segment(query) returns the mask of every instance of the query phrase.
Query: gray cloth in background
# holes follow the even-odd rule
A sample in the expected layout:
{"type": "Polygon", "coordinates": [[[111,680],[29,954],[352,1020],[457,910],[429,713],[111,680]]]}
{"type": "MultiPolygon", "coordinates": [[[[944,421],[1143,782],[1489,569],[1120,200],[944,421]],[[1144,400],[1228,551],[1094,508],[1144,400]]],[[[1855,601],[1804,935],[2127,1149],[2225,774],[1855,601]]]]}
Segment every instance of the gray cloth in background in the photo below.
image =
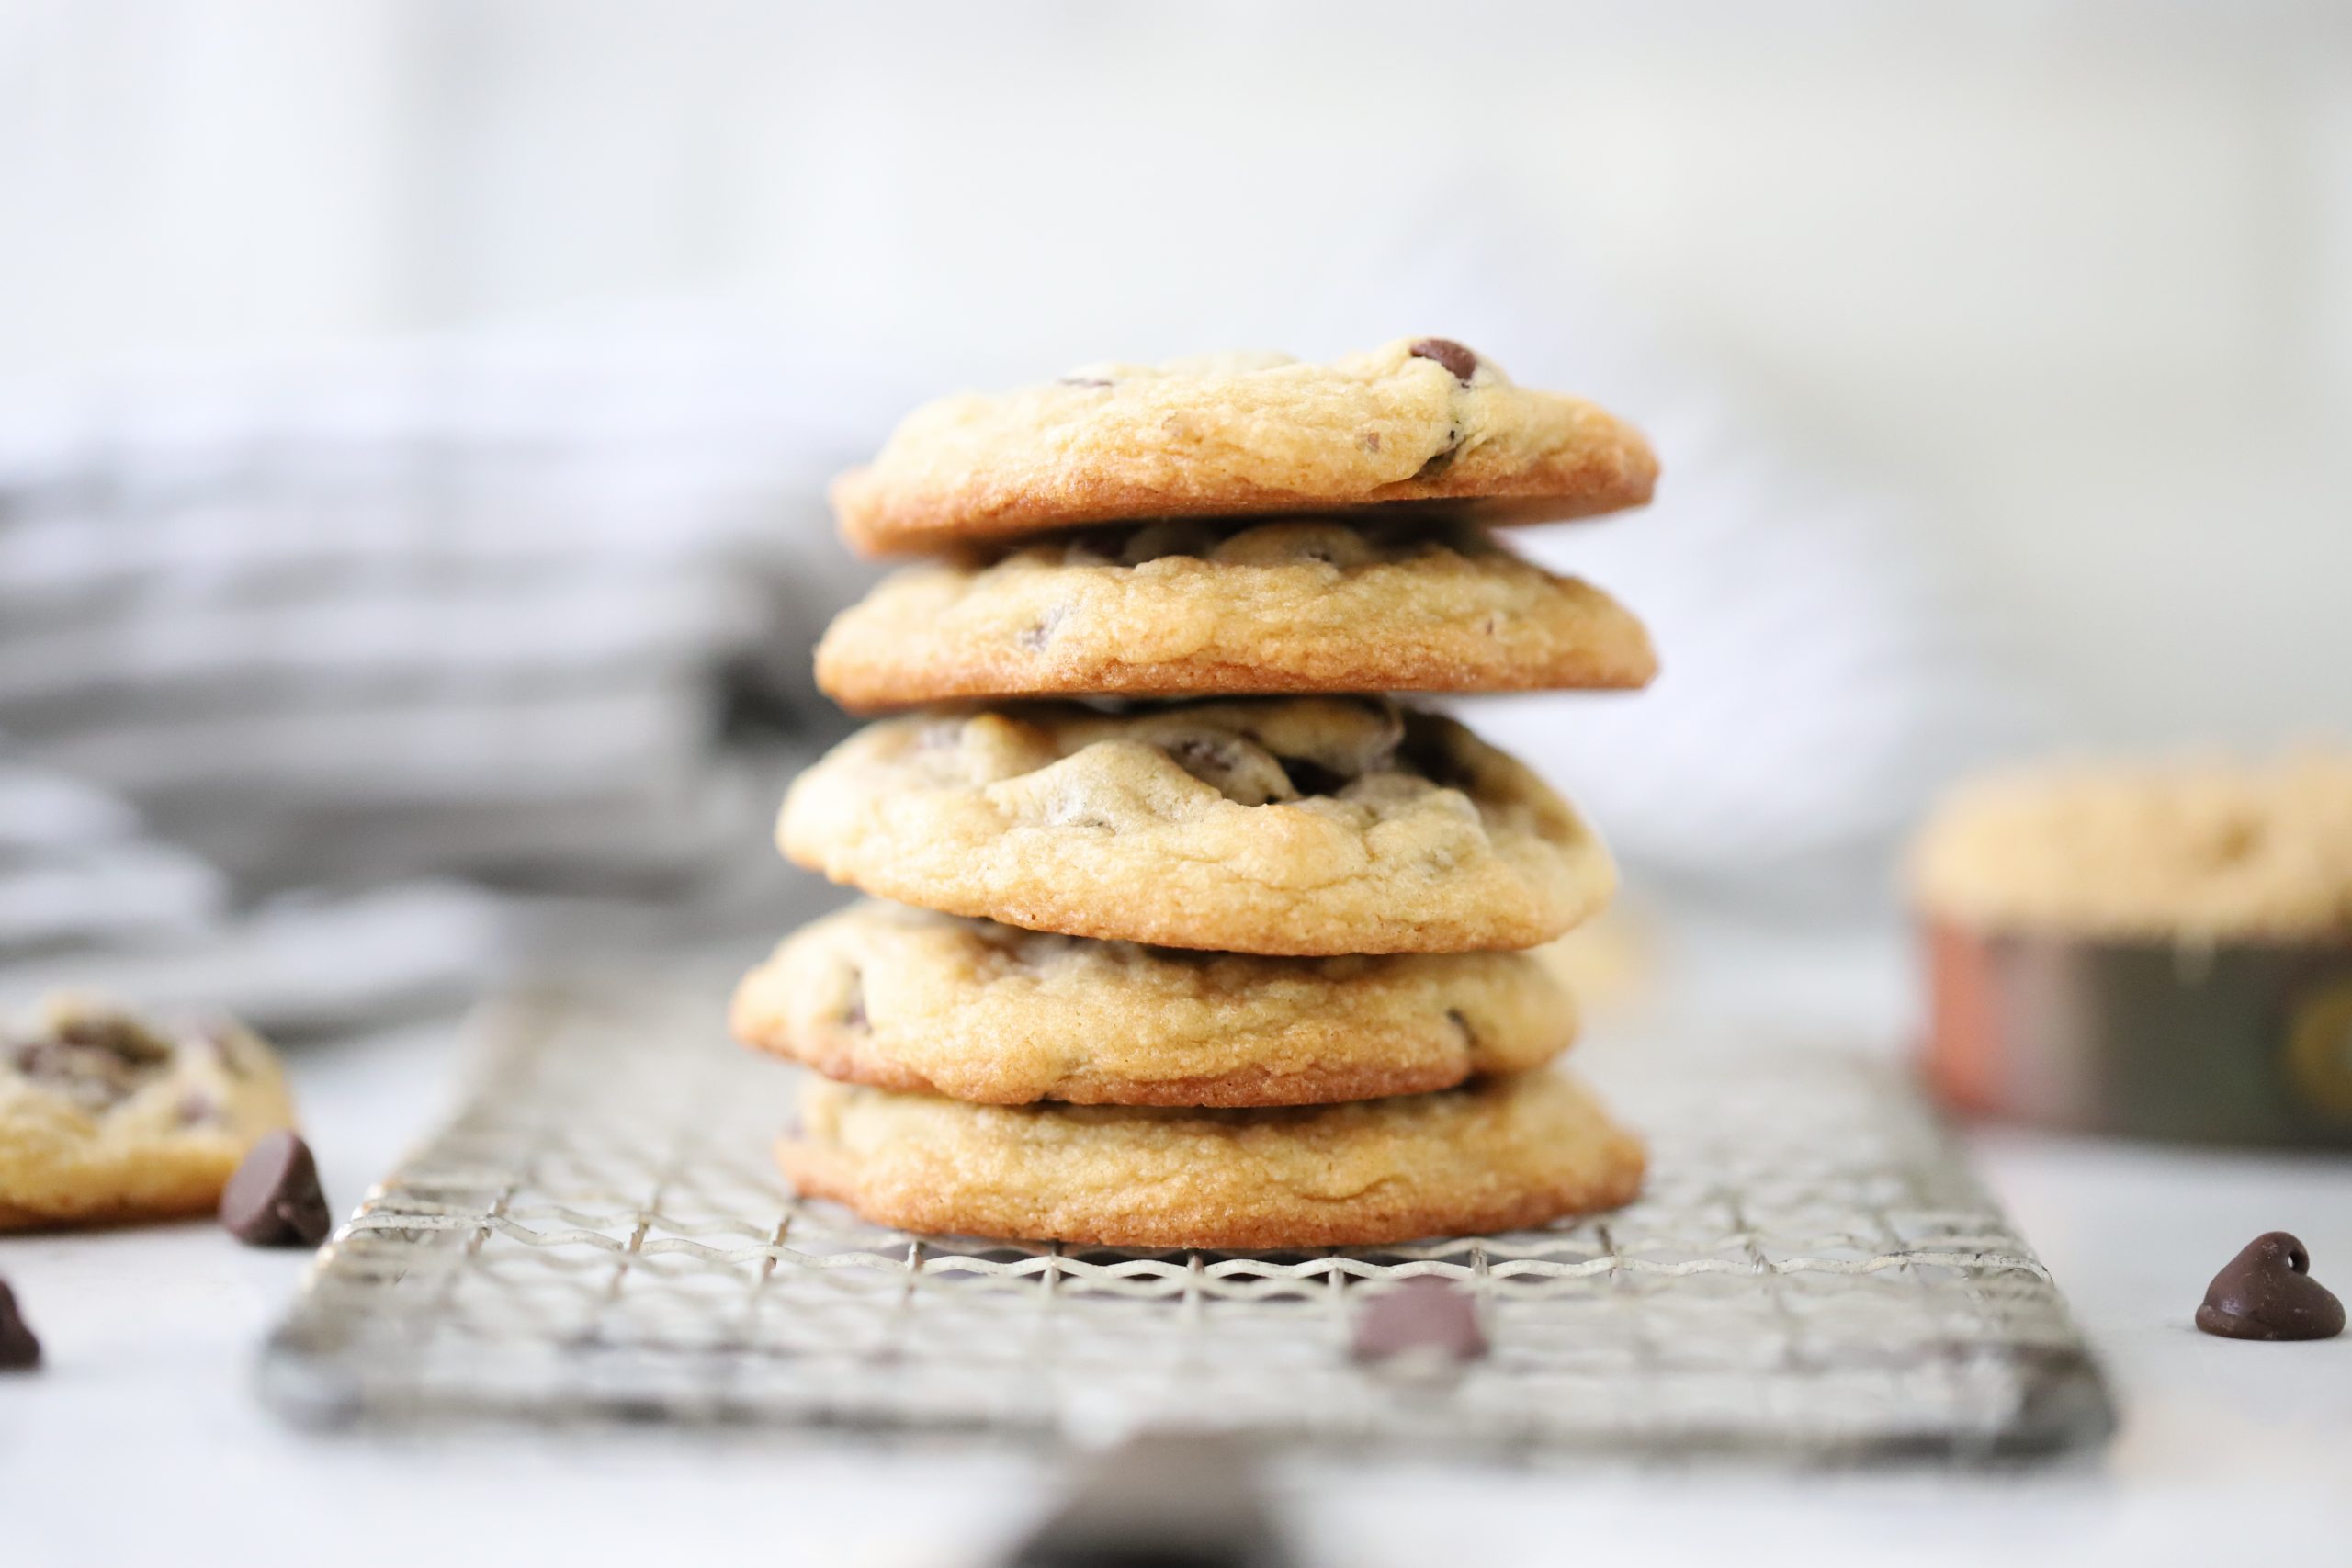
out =
{"type": "Polygon", "coordinates": [[[2,1003],[55,978],[219,999],[331,1025],[342,994],[355,1020],[418,994],[467,987],[516,942],[512,916],[619,898],[657,906],[730,904],[784,875],[762,852],[782,777],[841,723],[808,685],[808,645],[859,574],[832,539],[820,487],[854,440],[833,438],[786,364],[701,343],[631,340],[602,344],[463,341],[356,354],[309,366],[0,399],[0,986],[2,1003]]]}

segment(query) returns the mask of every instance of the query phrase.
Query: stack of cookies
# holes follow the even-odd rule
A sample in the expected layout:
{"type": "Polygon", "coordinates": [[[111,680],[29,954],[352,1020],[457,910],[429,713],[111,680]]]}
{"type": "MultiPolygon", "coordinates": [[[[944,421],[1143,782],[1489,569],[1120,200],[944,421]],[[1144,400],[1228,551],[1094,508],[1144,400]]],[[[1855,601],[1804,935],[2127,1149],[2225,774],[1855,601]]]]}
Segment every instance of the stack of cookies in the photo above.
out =
{"type": "Polygon", "coordinates": [[[1640,1183],[1643,1152],[1579,1085],[1550,1066],[1575,1036],[1575,1007],[1532,949],[1600,911],[1615,884],[1600,841],[1536,775],[1449,717],[1397,704],[1389,694],[1641,687],[1656,670],[1645,628],[1608,595],[1511,554],[1488,525],[1585,516],[1645,502],[1657,466],[1640,434],[1589,402],[1517,388],[1491,363],[1453,341],[1421,338],[1318,367],[1269,355],[1090,368],[1019,394],[958,397],[922,409],[833,492],[845,536],[866,553],[929,552],[835,621],[816,654],[821,686],[853,712],[916,708],[856,733],[796,781],[778,828],[786,856],[873,897],[794,933],[741,985],[733,1021],[743,1040],[816,1069],[779,1159],[799,1190],[913,1230],[1161,1247],[1269,1248],[1365,1244],[1516,1227],[1624,1201],[1640,1183]]]}

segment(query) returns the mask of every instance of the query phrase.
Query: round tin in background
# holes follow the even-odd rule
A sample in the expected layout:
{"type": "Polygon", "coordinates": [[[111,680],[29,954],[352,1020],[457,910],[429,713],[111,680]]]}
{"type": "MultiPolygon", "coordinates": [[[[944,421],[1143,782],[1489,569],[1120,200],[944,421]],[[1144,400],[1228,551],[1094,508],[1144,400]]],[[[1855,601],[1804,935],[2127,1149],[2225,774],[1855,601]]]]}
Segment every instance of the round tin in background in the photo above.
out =
{"type": "Polygon", "coordinates": [[[2145,1137],[2280,1145],[2352,1147],[2352,942],[2302,944],[2232,942],[2205,945],[2024,932],[1987,932],[1929,918],[1921,923],[1932,997],[1925,1068],[1939,1097],[1962,1111],[2066,1129],[2145,1137]]]}

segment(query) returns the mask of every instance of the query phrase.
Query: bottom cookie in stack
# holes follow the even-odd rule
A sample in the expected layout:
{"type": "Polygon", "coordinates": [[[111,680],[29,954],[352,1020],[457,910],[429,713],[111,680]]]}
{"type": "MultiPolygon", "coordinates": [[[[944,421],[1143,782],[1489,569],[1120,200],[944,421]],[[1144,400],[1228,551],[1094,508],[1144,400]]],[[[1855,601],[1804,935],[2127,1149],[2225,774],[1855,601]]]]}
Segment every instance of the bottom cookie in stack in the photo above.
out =
{"type": "Polygon", "coordinates": [[[781,1166],[802,1193],[843,1201],[869,1220],[910,1230],[1120,1246],[1263,1249],[1374,1244],[1517,1228],[1630,1201],[1639,1187],[1645,1164],[1641,1144],[1613,1123],[1582,1086],[1555,1069],[1536,1069],[1433,1092],[1316,1106],[1230,1110],[1133,1106],[984,1105],[812,1078],[803,1090],[801,1129],[777,1145],[781,1166]]]}

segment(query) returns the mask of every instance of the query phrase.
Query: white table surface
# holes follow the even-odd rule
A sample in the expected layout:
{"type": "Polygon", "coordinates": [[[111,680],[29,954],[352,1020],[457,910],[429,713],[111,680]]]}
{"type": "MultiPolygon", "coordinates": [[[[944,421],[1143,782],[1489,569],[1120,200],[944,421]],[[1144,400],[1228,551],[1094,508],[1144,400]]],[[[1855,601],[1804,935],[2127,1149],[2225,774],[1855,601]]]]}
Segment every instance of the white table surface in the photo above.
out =
{"type": "MultiPolygon", "coordinates": [[[[524,1562],[981,1563],[1044,1505],[1057,1480],[1053,1463],[1015,1450],[652,1428],[567,1434],[498,1426],[392,1437],[287,1428],[251,1397],[251,1359],[299,1276],[303,1257],[236,1247],[207,1224],[157,1229],[0,1239],[0,1264],[47,1348],[41,1372],[0,1380],[0,1564],[17,1565],[524,1562]]],[[[2259,1231],[2293,1230],[2312,1247],[2315,1274],[2352,1294],[2352,1159],[2196,1152],[1987,1130],[1971,1135],[1984,1173],[2064,1286],[2112,1378],[2124,1425],[2103,1457],[2036,1471],[1961,1476],[1934,1471],[1798,1477],[1712,1468],[1675,1473],[1283,1462],[1269,1480],[1307,1562],[1421,1565],[1448,1551],[1508,1562],[1735,1562],[2124,1563],[2352,1561],[2352,1339],[2274,1347],[2200,1337],[2188,1319],[2212,1271],[2259,1231]]],[[[1884,938],[1771,942],[1719,931],[1685,939],[1668,971],[1695,1011],[1894,1036],[1908,1009],[1906,965],[1884,938]]],[[[332,1197],[349,1202],[448,1108],[458,1045],[445,1023],[296,1052],[292,1067],[332,1197]]]]}

